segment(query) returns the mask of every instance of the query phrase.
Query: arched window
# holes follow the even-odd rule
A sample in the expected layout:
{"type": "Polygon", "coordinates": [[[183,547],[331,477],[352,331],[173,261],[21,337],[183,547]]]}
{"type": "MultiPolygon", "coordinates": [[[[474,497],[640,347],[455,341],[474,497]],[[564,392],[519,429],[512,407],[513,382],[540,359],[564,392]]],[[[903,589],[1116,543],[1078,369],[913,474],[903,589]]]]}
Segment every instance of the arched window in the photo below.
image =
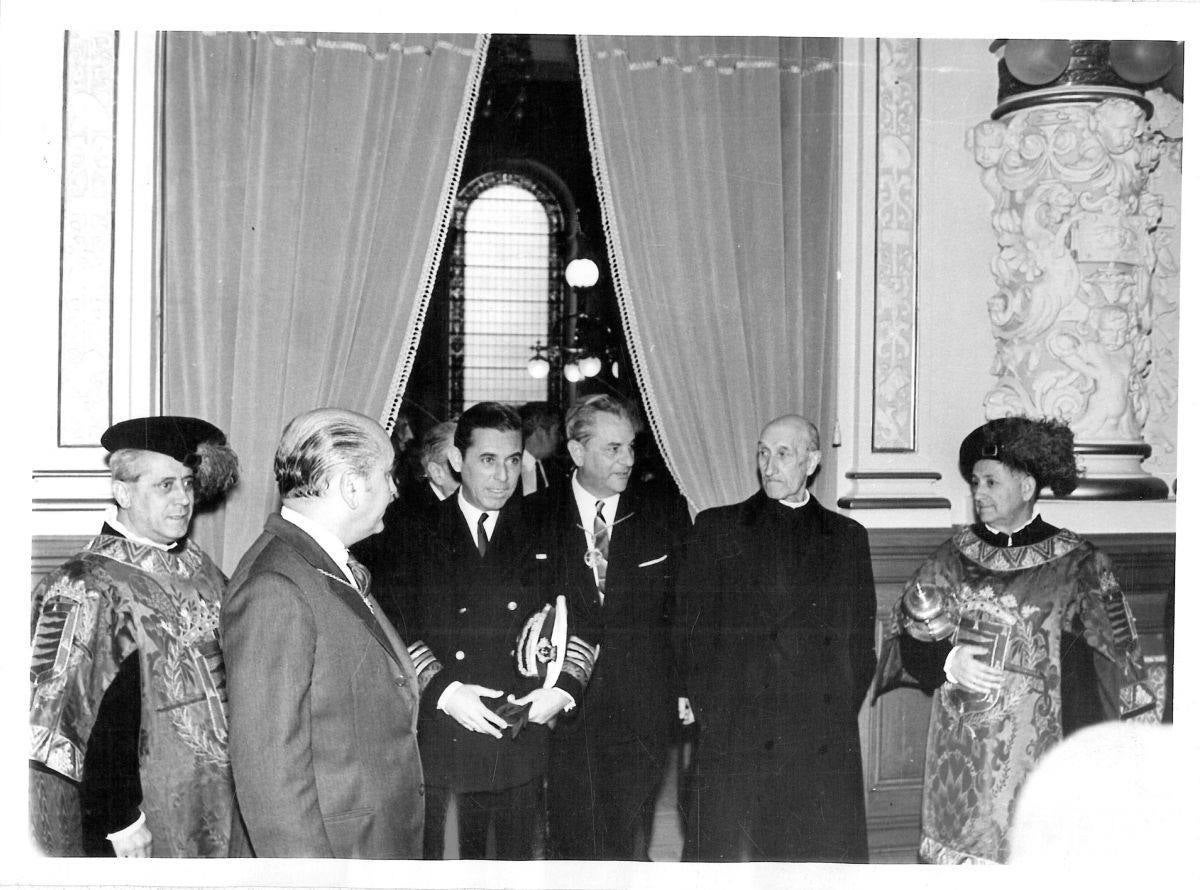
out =
{"type": "Polygon", "coordinates": [[[532,177],[512,172],[492,172],[476,178],[461,190],[455,207],[454,224],[457,231],[451,263],[449,303],[449,407],[454,414],[482,399],[516,403],[559,399],[558,380],[536,380],[526,371],[533,344],[547,341],[562,312],[563,288],[561,249],[564,215],[552,192],[532,177]]]}

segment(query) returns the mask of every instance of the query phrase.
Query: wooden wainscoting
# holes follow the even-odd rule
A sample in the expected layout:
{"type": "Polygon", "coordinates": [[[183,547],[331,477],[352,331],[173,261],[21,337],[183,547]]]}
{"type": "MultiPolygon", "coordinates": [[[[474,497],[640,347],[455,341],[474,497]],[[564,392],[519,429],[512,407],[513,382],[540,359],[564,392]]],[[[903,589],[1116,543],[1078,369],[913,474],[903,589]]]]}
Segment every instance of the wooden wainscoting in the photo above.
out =
{"type": "MultiPolygon", "coordinates": [[[[917,690],[903,689],[887,693],[872,707],[867,705],[861,714],[870,852],[872,862],[915,862],[918,842],[923,769],[931,699],[917,690]]],[[[1144,652],[1163,677],[1166,672],[1164,639],[1166,603],[1174,581],[1175,536],[1171,534],[1093,535],[1090,539],[1112,559],[1116,576],[1131,602],[1144,652]]],[[[900,590],[922,561],[952,533],[950,529],[882,529],[869,532],[878,603],[876,634],[878,644],[900,590]]]]}
{"type": "MultiPolygon", "coordinates": [[[[873,707],[865,705],[859,717],[863,743],[870,854],[872,862],[915,862],[916,856],[925,746],[930,710],[930,698],[915,690],[902,689],[888,693],[873,707]]],[[[1112,558],[1117,576],[1132,604],[1144,650],[1150,659],[1163,659],[1166,601],[1174,579],[1175,537],[1169,534],[1092,536],[1092,541],[1112,558]]],[[[901,587],[930,553],[952,533],[950,529],[872,530],[870,536],[878,602],[876,636],[878,641],[901,587]]],[[[672,749],[673,764],[666,777],[657,809],[650,856],[657,861],[677,861],[683,844],[676,804],[679,749],[672,749]]],[[[32,578],[33,585],[86,544],[88,536],[46,537],[33,537],[32,578]]]]}
{"type": "Polygon", "coordinates": [[[33,536],[32,541],[31,590],[47,575],[73,555],[77,553],[90,541],[92,536],[33,536]]]}

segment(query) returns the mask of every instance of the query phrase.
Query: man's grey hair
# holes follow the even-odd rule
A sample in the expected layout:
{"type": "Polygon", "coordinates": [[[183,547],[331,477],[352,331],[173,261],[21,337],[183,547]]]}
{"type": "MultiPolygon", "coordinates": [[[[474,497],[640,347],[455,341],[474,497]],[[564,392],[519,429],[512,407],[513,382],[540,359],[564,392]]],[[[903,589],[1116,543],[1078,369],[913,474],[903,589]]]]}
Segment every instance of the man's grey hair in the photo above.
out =
{"type": "Polygon", "coordinates": [[[419,451],[419,464],[422,470],[430,463],[448,466],[447,450],[452,445],[457,423],[453,421],[445,421],[435,425],[425,432],[419,451]]]}
{"type": "MultiPolygon", "coordinates": [[[[198,445],[194,456],[184,464],[193,470],[193,489],[197,505],[211,504],[219,499],[237,484],[240,478],[240,468],[237,454],[227,445],[219,445],[214,442],[205,442],[198,445]]],[[[122,448],[108,454],[106,458],[113,480],[134,484],[139,480],[144,472],[144,457],[151,452],[144,449],[122,448]]]]}
{"type": "Polygon", "coordinates": [[[798,414],[787,414],[775,418],[767,423],[763,428],[763,433],[768,428],[777,424],[785,424],[795,429],[798,434],[804,436],[807,442],[807,452],[820,452],[820,436],[816,426],[810,419],[798,414]]]}
{"type": "Polygon", "coordinates": [[[109,453],[106,458],[106,462],[109,468],[113,479],[128,483],[136,483],[143,471],[142,458],[146,453],[143,449],[127,448],[122,448],[109,453]]]}
{"type": "Polygon", "coordinates": [[[346,466],[357,474],[367,476],[386,453],[381,441],[386,439],[381,427],[365,415],[342,409],[323,408],[304,413],[291,420],[284,430],[274,460],[274,472],[281,498],[319,497],[325,492],[334,470],[340,466],[346,466]]]}
{"type": "Polygon", "coordinates": [[[641,419],[635,407],[628,401],[612,395],[602,393],[588,396],[577,401],[567,413],[564,424],[567,438],[585,444],[593,435],[597,415],[601,413],[613,414],[627,421],[633,429],[635,435],[641,432],[643,428],[641,419]]]}

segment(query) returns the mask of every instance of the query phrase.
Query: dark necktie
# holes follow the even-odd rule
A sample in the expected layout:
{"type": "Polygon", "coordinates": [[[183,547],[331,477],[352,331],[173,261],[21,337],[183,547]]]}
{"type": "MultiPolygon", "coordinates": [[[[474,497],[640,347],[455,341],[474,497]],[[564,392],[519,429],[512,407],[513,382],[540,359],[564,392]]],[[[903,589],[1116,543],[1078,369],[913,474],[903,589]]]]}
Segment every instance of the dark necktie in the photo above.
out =
{"type": "Polygon", "coordinates": [[[481,557],[485,557],[488,547],[488,538],[485,524],[489,514],[484,513],[479,516],[477,527],[477,545],[481,557]]]}
{"type": "Polygon", "coordinates": [[[609,530],[603,514],[603,501],[596,501],[596,514],[593,529],[594,548],[597,552],[596,568],[597,586],[602,596],[604,591],[609,545],[609,530]]]}

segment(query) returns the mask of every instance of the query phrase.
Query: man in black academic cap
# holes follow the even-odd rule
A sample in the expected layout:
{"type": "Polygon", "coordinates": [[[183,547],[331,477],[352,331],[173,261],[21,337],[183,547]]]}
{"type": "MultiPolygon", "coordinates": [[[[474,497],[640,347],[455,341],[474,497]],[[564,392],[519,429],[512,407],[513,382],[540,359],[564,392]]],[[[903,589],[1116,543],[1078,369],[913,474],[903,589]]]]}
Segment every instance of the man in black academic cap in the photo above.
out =
{"type": "Polygon", "coordinates": [[[238,462],[220,429],[198,418],[167,416],[127,420],[110,427],[100,439],[108,454],[116,513],[86,547],[41,582],[33,593],[30,810],[32,834],[42,850],[51,855],[226,856],[233,823],[233,791],[228,757],[224,670],[217,638],[218,614],[226,579],[209,557],[187,537],[195,504],[218,498],[237,482],[238,462]]]}

